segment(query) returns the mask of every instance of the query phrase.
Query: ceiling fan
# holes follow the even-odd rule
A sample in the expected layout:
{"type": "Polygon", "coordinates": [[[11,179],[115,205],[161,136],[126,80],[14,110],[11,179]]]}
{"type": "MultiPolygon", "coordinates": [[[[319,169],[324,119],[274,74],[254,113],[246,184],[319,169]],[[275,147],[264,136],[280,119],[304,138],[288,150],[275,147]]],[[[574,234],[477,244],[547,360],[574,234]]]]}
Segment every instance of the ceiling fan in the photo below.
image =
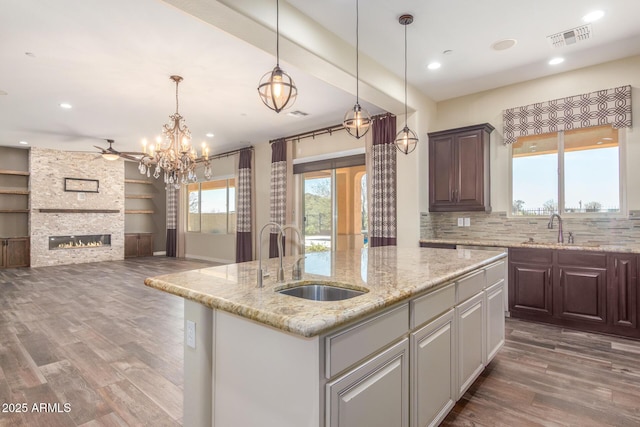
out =
{"type": "Polygon", "coordinates": [[[94,145],[94,147],[100,150],[101,154],[104,159],[112,161],[116,160],[121,157],[129,160],[138,161],[139,159],[133,156],[140,155],[144,153],[134,152],[120,152],[114,149],[112,145],[115,141],[111,139],[105,139],[109,144],[108,148],[104,148],[94,145]]]}

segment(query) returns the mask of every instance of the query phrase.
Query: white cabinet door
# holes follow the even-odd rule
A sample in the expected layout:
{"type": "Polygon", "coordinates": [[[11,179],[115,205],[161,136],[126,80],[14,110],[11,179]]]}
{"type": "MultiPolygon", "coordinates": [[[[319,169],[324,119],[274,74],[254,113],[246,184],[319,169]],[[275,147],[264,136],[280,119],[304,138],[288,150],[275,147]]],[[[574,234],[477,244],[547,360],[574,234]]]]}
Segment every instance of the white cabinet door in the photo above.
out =
{"type": "Polygon", "coordinates": [[[457,339],[458,350],[457,389],[457,398],[460,399],[465,392],[482,371],[484,367],[484,360],[486,340],[485,335],[484,292],[484,290],[456,307],[457,339]]]}
{"type": "Polygon", "coordinates": [[[434,426],[439,424],[453,407],[456,399],[455,376],[455,355],[454,318],[454,308],[440,316],[411,335],[412,385],[411,402],[411,427],[418,427],[434,426]]]}
{"type": "Polygon", "coordinates": [[[486,351],[485,364],[488,364],[502,347],[504,343],[505,320],[504,317],[504,280],[501,280],[485,290],[486,318],[486,336],[487,340],[486,351]]]}
{"type": "Polygon", "coordinates": [[[409,342],[406,338],[348,373],[327,385],[327,426],[334,427],[408,427],[409,411],[409,368],[408,364],[409,342]]]}

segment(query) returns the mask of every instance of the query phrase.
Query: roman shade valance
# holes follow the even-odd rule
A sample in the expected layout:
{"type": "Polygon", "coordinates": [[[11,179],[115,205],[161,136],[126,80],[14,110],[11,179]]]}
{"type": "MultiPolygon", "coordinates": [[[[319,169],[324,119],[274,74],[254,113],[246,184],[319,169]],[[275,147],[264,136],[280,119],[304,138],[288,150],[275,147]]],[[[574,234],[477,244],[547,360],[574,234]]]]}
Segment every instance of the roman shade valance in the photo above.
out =
{"type": "Polygon", "coordinates": [[[619,87],[537,103],[509,109],[503,111],[504,137],[504,144],[510,144],[515,143],[518,137],[539,134],[610,124],[615,128],[631,127],[631,85],[619,87]]]}

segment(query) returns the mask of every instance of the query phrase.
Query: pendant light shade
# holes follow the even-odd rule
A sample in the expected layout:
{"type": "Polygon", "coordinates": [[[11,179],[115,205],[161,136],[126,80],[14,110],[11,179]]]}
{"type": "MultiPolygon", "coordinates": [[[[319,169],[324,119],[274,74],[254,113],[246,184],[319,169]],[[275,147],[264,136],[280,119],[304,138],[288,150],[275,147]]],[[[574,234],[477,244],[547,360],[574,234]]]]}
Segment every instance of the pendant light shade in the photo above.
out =
{"type": "Polygon", "coordinates": [[[262,102],[269,108],[277,113],[293,105],[297,96],[297,88],[291,77],[283,70],[279,67],[279,1],[277,1],[276,18],[276,56],[277,62],[275,67],[271,71],[264,74],[259,83],[258,90],[262,102]]]}
{"type": "Polygon", "coordinates": [[[372,120],[367,110],[361,107],[359,103],[359,22],[359,2],[356,0],[356,102],[353,108],[347,111],[342,124],[349,134],[358,139],[365,135],[370,128],[372,120]]]}
{"type": "Polygon", "coordinates": [[[405,108],[405,127],[396,135],[395,142],[396,148],[405,155],[410,153],[415,150],[418,142],[418,136],[411,130],[410,130],[407,124],[408,113],[407,106],[407,26],[413,22],[413,15],[406,14],[399,17],[399,23],[404,26],[405,31],[404,44],[404,74],[405,108]]]}

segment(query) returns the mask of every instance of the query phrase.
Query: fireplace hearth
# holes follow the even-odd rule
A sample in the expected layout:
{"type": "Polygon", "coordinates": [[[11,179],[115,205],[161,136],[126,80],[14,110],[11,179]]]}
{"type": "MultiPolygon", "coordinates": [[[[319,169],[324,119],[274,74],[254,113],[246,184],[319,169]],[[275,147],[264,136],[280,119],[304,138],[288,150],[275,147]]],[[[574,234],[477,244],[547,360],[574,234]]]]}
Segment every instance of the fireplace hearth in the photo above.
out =
{"type": "Polygon", "coordinates": [[[107,247],[111,246],[111,234],[99,234],[97,235],[79,235],[57,236],[49,236],[49,250],[68,249],[97,248],[102,247],[107,247]]]}

